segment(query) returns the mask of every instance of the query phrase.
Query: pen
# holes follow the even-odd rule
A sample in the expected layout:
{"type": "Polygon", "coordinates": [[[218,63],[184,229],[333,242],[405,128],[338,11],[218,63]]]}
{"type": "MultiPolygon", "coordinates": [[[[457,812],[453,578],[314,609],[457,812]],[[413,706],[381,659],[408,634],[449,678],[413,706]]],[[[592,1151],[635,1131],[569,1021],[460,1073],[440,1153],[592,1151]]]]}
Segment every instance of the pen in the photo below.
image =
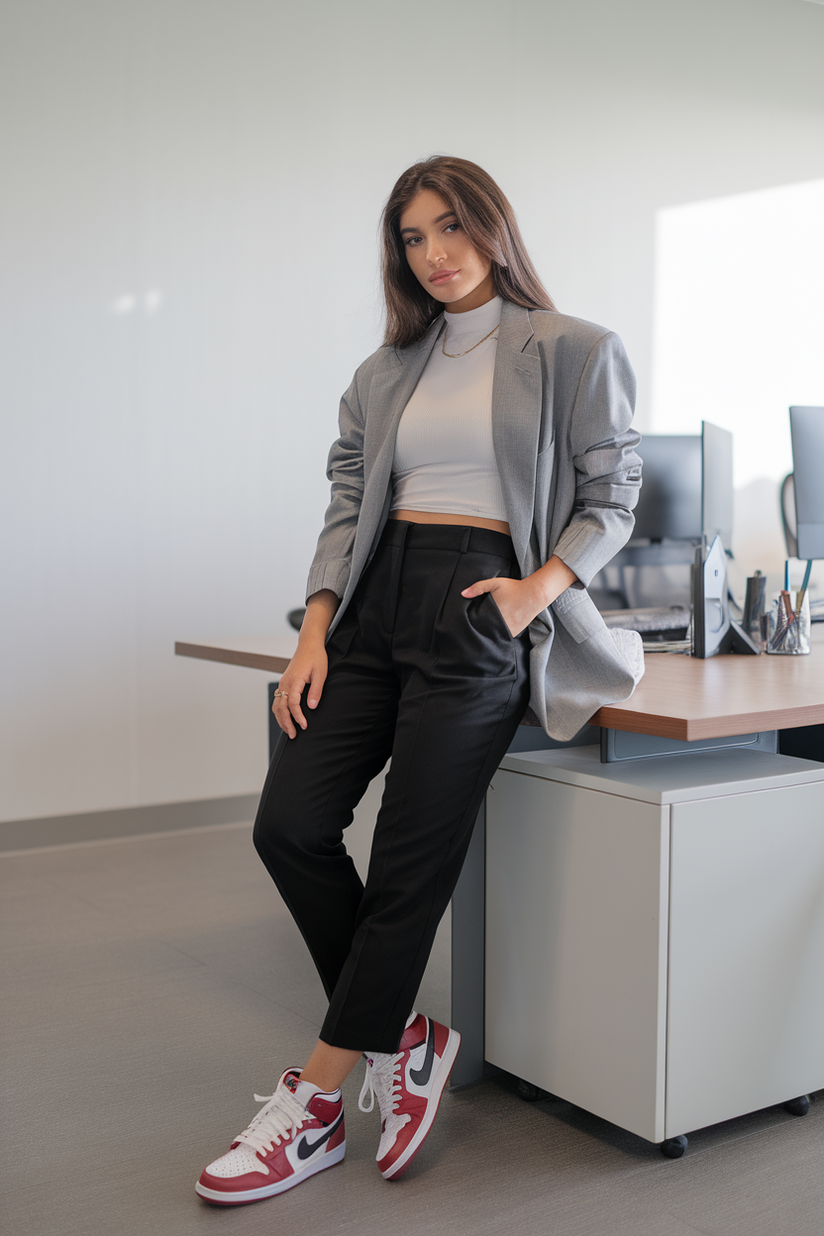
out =
{"type": "Polygon", "coordinates": [[[797,595],[796,604],[796,618],[800,617],[801,612],[810,577],[812,564],[812,560],[808,558],[802,585],[797,595]]]}

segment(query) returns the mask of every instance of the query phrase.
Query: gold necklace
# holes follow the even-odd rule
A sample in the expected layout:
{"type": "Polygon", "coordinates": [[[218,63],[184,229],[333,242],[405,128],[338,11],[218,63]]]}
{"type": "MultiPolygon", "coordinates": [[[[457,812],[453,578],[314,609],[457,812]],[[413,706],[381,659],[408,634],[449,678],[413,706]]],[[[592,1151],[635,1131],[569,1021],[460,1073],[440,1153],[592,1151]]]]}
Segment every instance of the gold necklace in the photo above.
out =
{"type": "Polygon", "coordinates": [[[442,352],[445,357],[452,359],[463,357],[476,348],[498,330],[499,322],[492,330],[474,345],[470,348],[463,352],[455,354],[446,353],[445,344],[448,337],[448,326],[442,345],[442,352]]]}

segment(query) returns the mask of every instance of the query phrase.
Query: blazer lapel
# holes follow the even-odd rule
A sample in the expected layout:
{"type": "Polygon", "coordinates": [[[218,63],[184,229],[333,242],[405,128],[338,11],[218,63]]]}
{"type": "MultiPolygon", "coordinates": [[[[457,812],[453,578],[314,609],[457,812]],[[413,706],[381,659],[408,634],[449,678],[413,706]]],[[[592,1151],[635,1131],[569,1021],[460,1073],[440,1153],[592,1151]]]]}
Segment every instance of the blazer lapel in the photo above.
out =
{"type": "Polygon", "coordinates": [[[493,444],[514,546],[518,560],[523,565],[526,560],[533,520],[537,462],[542,406],[542,376],[540,359],[535,351],[525,351],[534,337],[527,309],[505,301],[502,308],[492,392],[492,422],[493,444]]]}
{"type": "Polygon", "coordinates": [[[391,496],[391,476],[398,422],[440,334],[444,319],[440,318],[433,323],[420,341],[402,350],[389,351],[374,376],[370,387],[363,448],[364,490],[361,508],[353,549],[350,579],[351,591],[370,558],[388,515],[391,496]]]}
{"type": "Polygon", "coordinates": [[[364,492],[376,496],[388,489],[394,455],[397,428],[402,412],[411,396],[441,331],[444,321],[440,317],[430,327],[421,340],[407,348],[390,352],[385,363],[374,377],[369,395],[369,410],[364,441],[364,492]]]}

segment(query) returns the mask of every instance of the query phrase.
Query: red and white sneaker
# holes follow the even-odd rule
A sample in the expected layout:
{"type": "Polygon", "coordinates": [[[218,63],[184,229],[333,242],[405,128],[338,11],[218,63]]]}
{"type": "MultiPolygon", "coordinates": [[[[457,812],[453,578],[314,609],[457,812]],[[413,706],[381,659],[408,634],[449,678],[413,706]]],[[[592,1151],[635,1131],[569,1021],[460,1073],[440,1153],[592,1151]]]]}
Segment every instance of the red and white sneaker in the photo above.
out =
{"type": "Polygon", "coordinates": [[[358,1101],[361,1111],[372,1111],[376,1094],[382,1120],[382,1132],[377,1157],[379,1169],[385,1178],[397,1180],[409,1166],[430,1130],[460,1046],[461,1037],[457,1032],[412,1011],[396,1054],[366,1053],[366,1078],[358,1101]]]}
{"type": "Polygon", "coordinates": [[[343,1160],[345,1152],[345,1131],[341,1091],[325,1093],[311,1083],[300,1081],[300,1070],[290,1069],[283,1074],[273,1096],[255,1096],[256,1101],[265,1103],[248,1128],[238,1135],[228,1152],[210,1164],[202,1173],[195,1187],[198,1194],[209,1202],[221,1205],[238,1205],[256,1201],[288,1190],[314,1174],[343,1160]]]}

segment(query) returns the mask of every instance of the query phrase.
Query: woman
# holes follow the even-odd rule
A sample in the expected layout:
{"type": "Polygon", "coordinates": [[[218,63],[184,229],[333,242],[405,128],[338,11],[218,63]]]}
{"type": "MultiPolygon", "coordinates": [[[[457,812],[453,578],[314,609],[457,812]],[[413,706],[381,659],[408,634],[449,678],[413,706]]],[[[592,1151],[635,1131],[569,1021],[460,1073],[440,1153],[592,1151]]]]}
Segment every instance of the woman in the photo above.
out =
{"type": "Polygon", "coordinates": [[[631,420],[635,381],[619,339],[602,328],[558,314],[533,269],[505,195],[481,168],[457,157],[433,157],[401,175],[382,216],[387,342],[360,367],[341,405],[340,436],[329,456],[332,497],[309,578],[307,607],[296,654],[282,678],[273,708],[282,733],[265,785],[255,827],[255,845],[307,942],[330,1001],[318,1042],[303,1069],[287,1069],[270,1099],[229,1151],[205,1170],[196,1187],[201,1196],[220,1204],[241,1204],[283,1191],[344,1158],[345,1140],[340,1085],[363,1053],[368,1069],[359,1106],[368,1111],[377,1095],[383,1125],[376,1159],[384,1177],[398,1179],[429,1131],[459,1046],[459,1035],[411,1009],[437,928],[457,881],[481,799],[529,704],[552,737],[570,738],[601,704],[627,698],[642,672],[638,637],[608,633],[584,587],[630,536],[641,473],[631,420]],[[341,840],[357,801],[391,756],[366,882],[363,886],[341,840]]]}

